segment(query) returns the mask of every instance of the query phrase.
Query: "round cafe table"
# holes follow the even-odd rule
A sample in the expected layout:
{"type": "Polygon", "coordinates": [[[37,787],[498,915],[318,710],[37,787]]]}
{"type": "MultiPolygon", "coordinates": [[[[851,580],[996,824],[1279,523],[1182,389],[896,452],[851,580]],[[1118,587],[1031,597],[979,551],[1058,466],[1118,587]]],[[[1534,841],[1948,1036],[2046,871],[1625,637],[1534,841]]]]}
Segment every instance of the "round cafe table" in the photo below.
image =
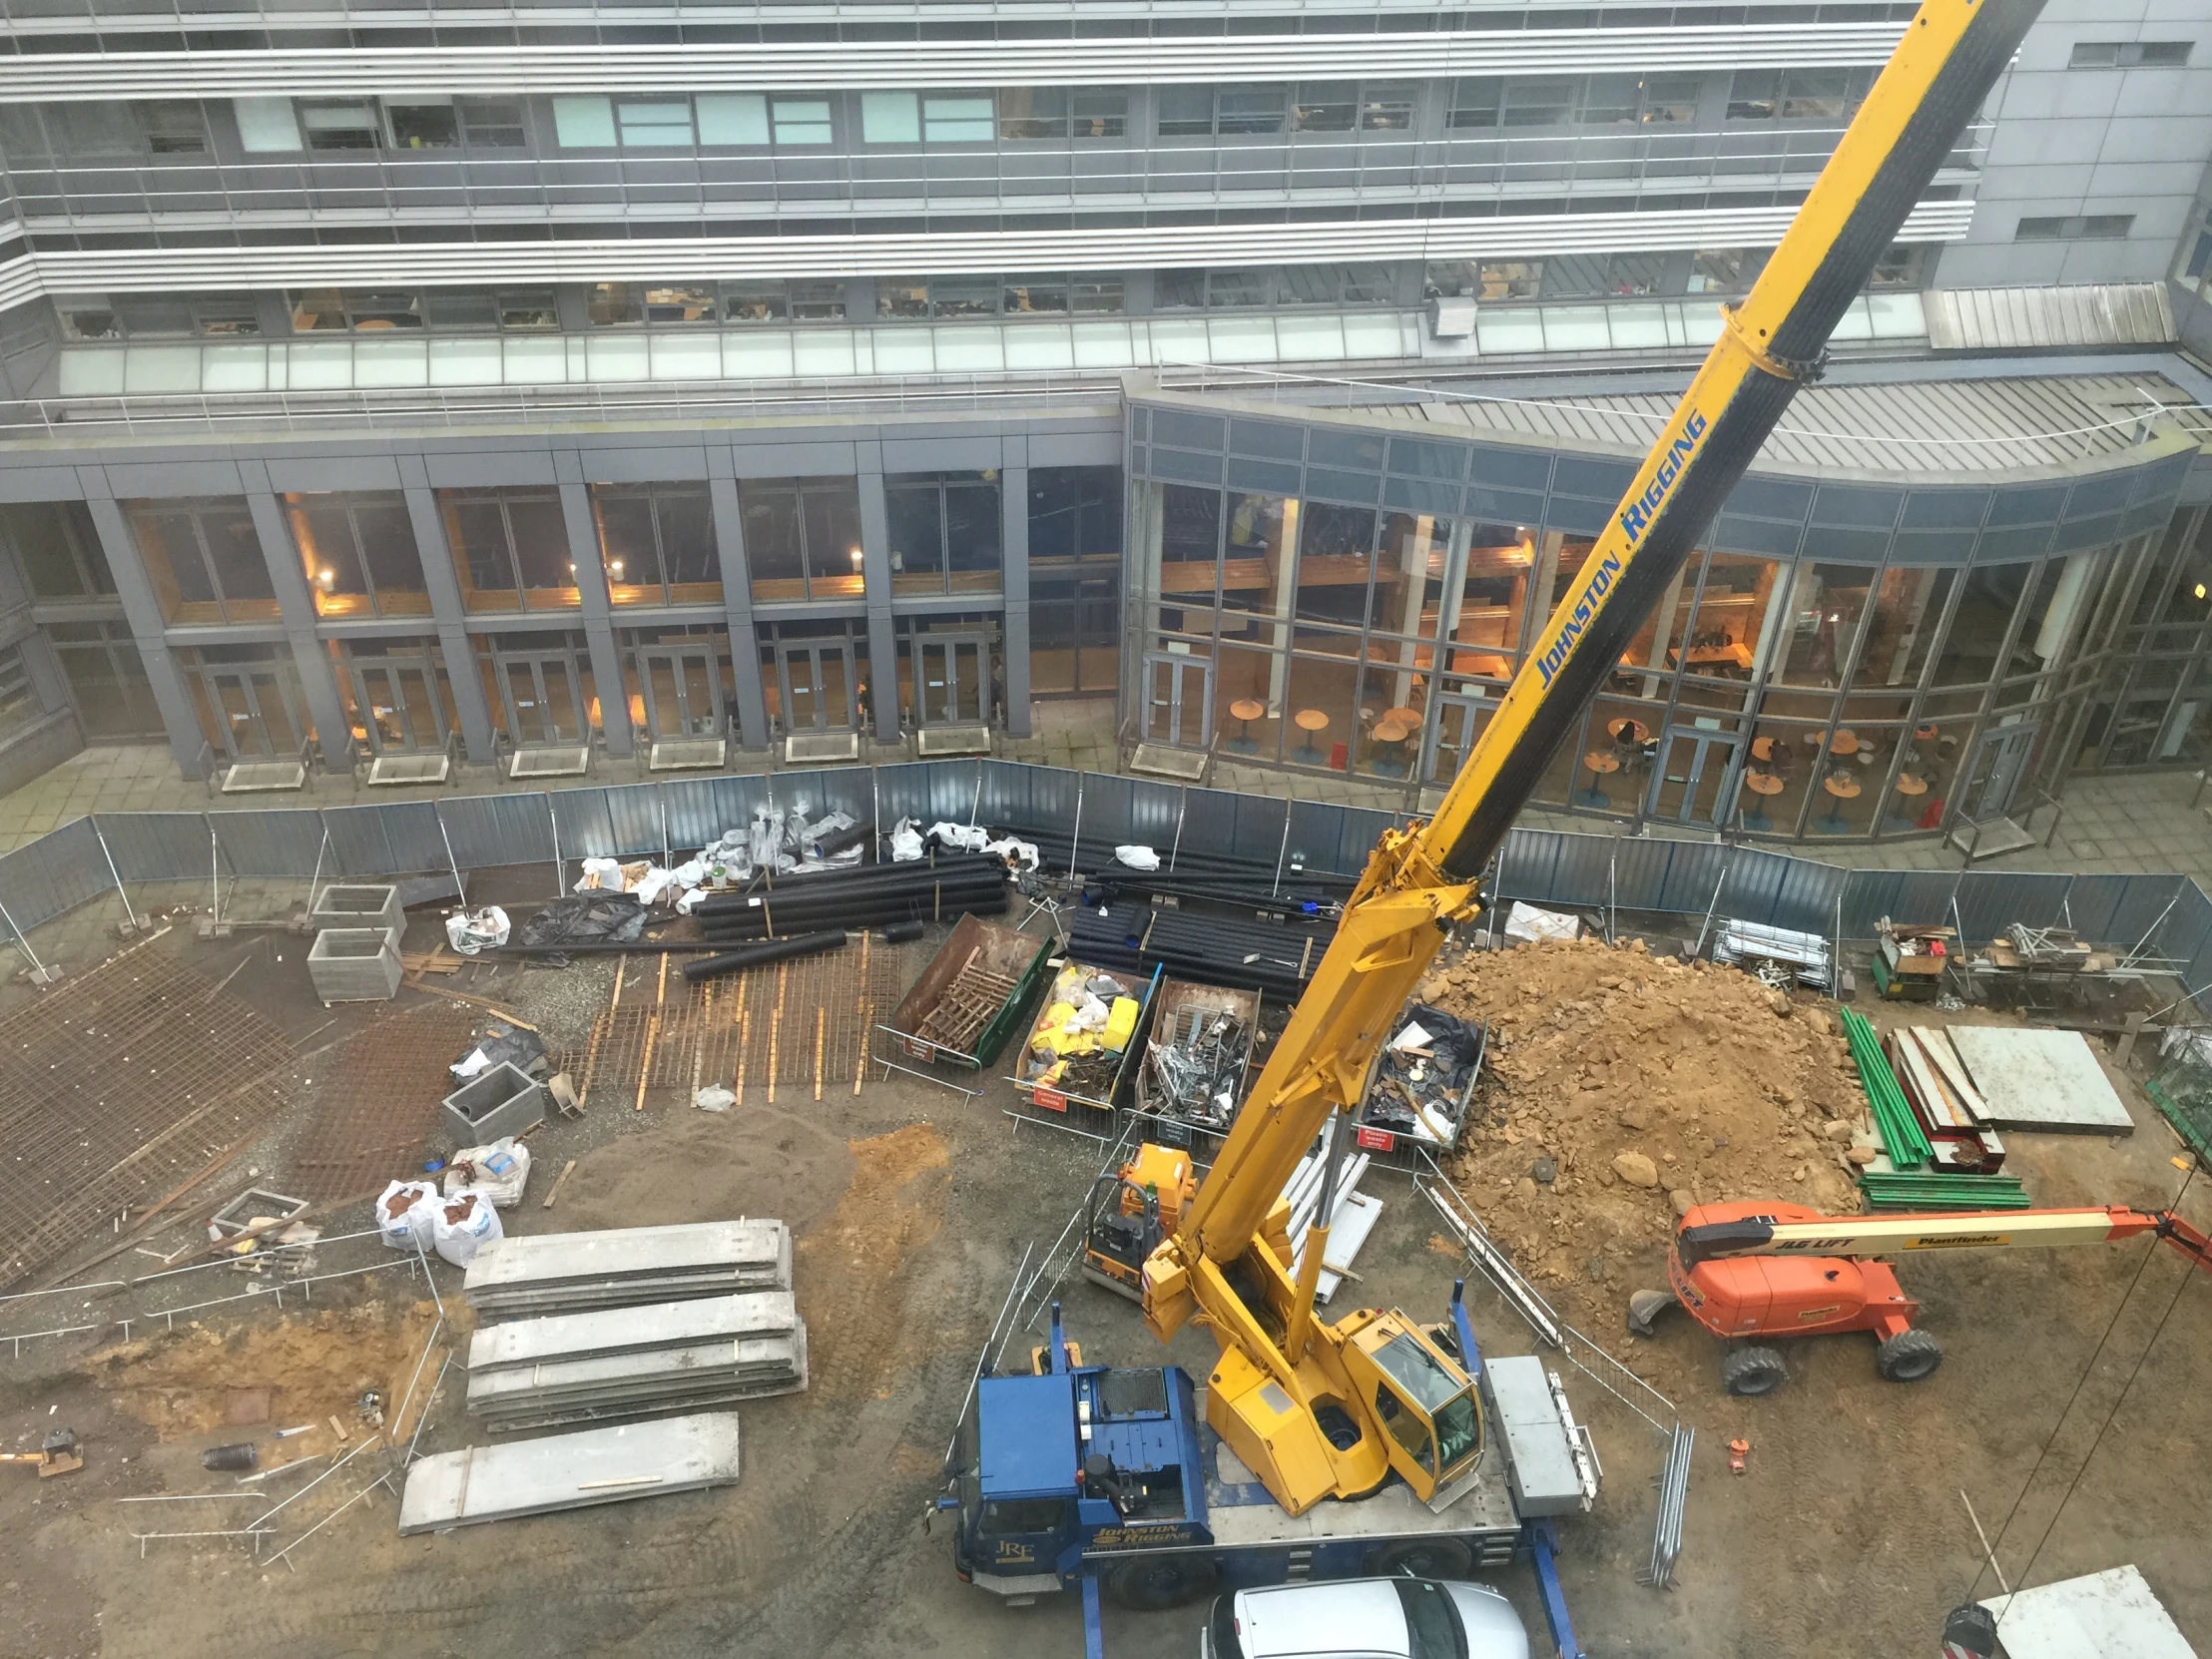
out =
{"type": "Polygon", "coordinates": [[[1842,757],[1847,757],[1856,753],[1860,747],[1858,739],[1849,729],[1838,729],[1829,740],[1828,747],[1832,754],[1842,757]]]}
{"type": "Polygon", "coordinates": [[[1745,777],[1745,785],[1758,799],[1750,810],[1742,814],[1742,825],[1747,830],[1764,831],[1772,829],[1772,821],[1764,810],[1764,801],[1782,793],[1785,787],[1784,781],[1772,772],[1763,770],[1750,770],[1745,777]]]}
{"type": "Polygon", "coordinates": [[[1761,736],[1754,739],[1751,746],[1751,754],[1754,760],[1763,763],[1771,763],[1774,759],[1774,748],[1777,740],[1771,736],[1761,736]]]}
{"type": "Polygon", "coordinates": [[[1320,764],[1320,753],[1313,742],[1316,735],[1328,729],[1332,719],[1324,710],[1308,708],[1297,712],[1294,717],[1294,724],[1307,735],[1306,741],[1293,755],[1303,763],[1310,766],[1320,764]]]}
{"type": "Polygon", "coordinates": [[[1419,728],[1417,721],[1401,718],[1410,711],[1390,710],[1373,728],[1371,735],[1374,745],[1396,752],[1389,756],[1376,756],[1371,760],[1375,771],[1388,776],[1402,776],[1406,769],[1403,747],[1408,737],[1419,728]]]}
{"type": "Polygon", "coordinates": [[[1240,722],[1240,735],[1224,746],[1231,751],[1248,755],[1256,753],[1257,745],[1249,736],[1250,723],[1265,714],[1265,704],[1256,699],[1242,698],[1231,702],[1229,713],[1240,722]]]}
{"type": "Polygon", "coordinates": [[[1834,804],[1829,815],[1815,822],[1815,829],[1822,833],[1839,834],[1847,832],[1850,828],[1842,817],[1842,804],[1859,797],[1863,790],[1857,779],[1839,772],[1830,774],[1823,782],[1823,787],[1833,800],[1834,804]]]}
{"type": "Polygon", "coordinates": [[[1899,800],[1899,810],[1896,821],[1898,827],[1910,829],[1915,826],[1920,815],[1919,800],[1927,795],[1930,787],[1927,780],[1911,772],[1900,773],[1894,788],[1899,800]]]}
{"type": "Polygon", "coordinates": [[[1578,804],[1601,810],[1610,807],[1610,798],[1601,787],[1604,776],[1617,772],[1620,768],[1620,761],[1617,755],[1602,751],[1594,751],[1585,755],[1581,764],[1593,775],[1589,788],[1576,796],[1578,804]]]}
{"type": "Polygon", "coordinates": [[[1649,737],[1648,728],[1641,722],[1629,717],[1622,717],[1609,722],[1605,729],[1618,745],[1640,747],[1649,737]]]}

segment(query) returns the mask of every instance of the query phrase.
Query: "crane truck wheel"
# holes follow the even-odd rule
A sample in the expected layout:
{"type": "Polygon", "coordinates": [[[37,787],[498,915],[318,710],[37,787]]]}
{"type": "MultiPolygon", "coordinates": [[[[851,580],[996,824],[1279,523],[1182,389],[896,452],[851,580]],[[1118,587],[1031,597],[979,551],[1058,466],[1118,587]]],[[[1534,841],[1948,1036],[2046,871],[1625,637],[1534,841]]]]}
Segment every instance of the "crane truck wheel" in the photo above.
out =
{"type": "Polygon", "coordinates": [[[1772,1392],[1788,1380],[1787,1366],[1778,1350],[1764,1347],[1747,1347],[1727,1355],[1722,1361],[1720,1372],[1723,1385],[1730,1393],[1741,1396],[1757,1396],[1772,1392]]]}
{"type": "Polygon", "coordinates": [[[1464,1579],[1472,1573],[1475,1563],[1472,1550],[1460,1539],[1448,1536],[1404,1541],[1379,1549],[1372,1560],[1370,1570],[1377,1576],[1408,1575],[1424,1579],[1464,1579]]]}
{"type": "Polygon", "coordinates": [[[1118,1604],[1131,1610],[1146,1611],[1167,1609],[1187,1603],[1211,1591],[1219,1579],[1218,1565],[1204,1556],[1172,1556],[1155,1559],[1128,1560],[1116,1566],[1107,1577],[1106,1588],[1118,1604]]]}
{"type": "Polygon", "coordinates": [[[1877,1360],[1878,1373],[1884,1380],[1897,1382],[1910,1382],[1925,1380],[1938,1368],[1943,1358],[1943,1352],[1937,1340],[1924,1330],[1910,1329],[1888,1339],[1879,1346],[1877,1360]]]}

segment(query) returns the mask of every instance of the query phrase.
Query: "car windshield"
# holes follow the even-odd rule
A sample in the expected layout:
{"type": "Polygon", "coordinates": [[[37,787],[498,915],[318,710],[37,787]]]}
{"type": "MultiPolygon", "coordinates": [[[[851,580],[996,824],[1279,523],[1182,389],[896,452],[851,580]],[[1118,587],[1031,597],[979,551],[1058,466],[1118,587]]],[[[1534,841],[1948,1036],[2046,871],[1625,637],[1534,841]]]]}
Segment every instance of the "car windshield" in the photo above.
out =
{"type": "Polygon", "coordinates": [[[1408,1631],[1410,1659],[1465,1659],[1466,1651],[1456,1615],[1448,1595],[1438,1583],[1402,1577],[1392,1581],[1405,1616],[1408,1631]]]}

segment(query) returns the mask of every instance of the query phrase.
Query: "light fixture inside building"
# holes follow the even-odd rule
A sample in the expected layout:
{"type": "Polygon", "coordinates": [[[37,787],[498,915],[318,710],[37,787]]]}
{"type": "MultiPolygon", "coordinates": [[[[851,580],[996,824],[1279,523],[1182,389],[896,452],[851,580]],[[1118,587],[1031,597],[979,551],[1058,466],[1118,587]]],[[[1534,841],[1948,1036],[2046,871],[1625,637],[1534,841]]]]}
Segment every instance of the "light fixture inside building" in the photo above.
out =
{"type": "Polygon", "coordinates": [[[2207,585],[2201,582],[2194,585],[2194,597],[2198,600],[2204,600],[2207,596],[2207,585]]]}
{"type": "Polygon", "coordinates": [[[624,562],[618,558],[610,562],[611,573],[618,578],[624,573],[624,562]]]}
{"type": "Polygon", "coordinates": [[[334,571],[326,568],[318,571],[318,580],[326,589],[331,587],[334,582],[334,571]]]}
{"type": "Polygon", "coordinates": [[[862,564],[862,549],[856,546],[850,549],[850,561],[853,568],[859,570],[862,564]]]}

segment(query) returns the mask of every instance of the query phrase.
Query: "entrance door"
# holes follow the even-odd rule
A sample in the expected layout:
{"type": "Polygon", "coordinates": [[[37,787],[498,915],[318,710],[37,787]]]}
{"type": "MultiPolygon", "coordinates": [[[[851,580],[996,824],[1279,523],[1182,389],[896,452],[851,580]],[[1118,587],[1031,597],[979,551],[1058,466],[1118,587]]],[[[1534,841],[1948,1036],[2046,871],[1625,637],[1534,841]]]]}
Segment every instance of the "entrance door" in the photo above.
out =
{"type": "Polygon", "coordinates": [[[355,660],[348,665],[354,686],[356,716],[372,753],[434,751],[441,749],[447,739],[443,703],[433,687],[428,670],[421,665],[370,660],[355,660]]]}
{"type": "Polygon", "coordinates": [[[1981,823],[2008,815],[2031,758],[2038,724],[2026,722],[1995,727],[1983,732],[1964,777],[1959,799],[1968,822],[1981,823]]]}
{"type": "Polygon", "coordinates": [[[1420,760],[1420,782],[1425,786],[1447,787],[1466,762],[1494,704],[1493,700],[1466,693],[1439,693],[1431,702],[1420,760]]]}
{"type": "Polygon", "coordinates": [[[1734,809],[1740,782],[1740,738],[1736,733],[1693,727],[1669,729],[1661,742],[1646,804],[1646,816],[1657,822],[1708,828],[1723,828],[1734,809]]]}
{"type": "Polygon", "coordinates": [[[580,677],[572,655],[506,654],[498,659],[499,682],[510,736],[518,748],[580,743],[588,737],[580,677]]]}
{"type": "Polygon", "coordinates": [[[787,733],[815,731],[853,730],[860,722],[852,650],[848,639],[833,639],[814,642],[785,642],[778,647],[777,664],[778,685],[787,733]]]}
{"type": "Polygon", "coordinates": [[[991,711],[990,651],[987,636],[962,634],[928,635],[915,635],[910,646],[915,680],[914,695],[918,726],[973,725],[985,722],[991,711]]]}
{"type": "Polygon", "coordinates": [[[1146,652],[1144,660],[1143,741],[1181,748],[1203,749],[1208,746],[1213,729],[1213,660],[1170,652],[1146,652]]]}
{"type": "Polygon", "coordinates": [[[657,739],[718,736],[726,729],[719,652],[710,647],[653,647],[640,649],[646,720],[650,737],[657,739]]]}
{"type": "Polygon", "coordinates": [[[297,756],[307,733],[282,675],[274,670],[210,670],[205,671],[205,688],[217,714],[230,759],[297,756]]]}

